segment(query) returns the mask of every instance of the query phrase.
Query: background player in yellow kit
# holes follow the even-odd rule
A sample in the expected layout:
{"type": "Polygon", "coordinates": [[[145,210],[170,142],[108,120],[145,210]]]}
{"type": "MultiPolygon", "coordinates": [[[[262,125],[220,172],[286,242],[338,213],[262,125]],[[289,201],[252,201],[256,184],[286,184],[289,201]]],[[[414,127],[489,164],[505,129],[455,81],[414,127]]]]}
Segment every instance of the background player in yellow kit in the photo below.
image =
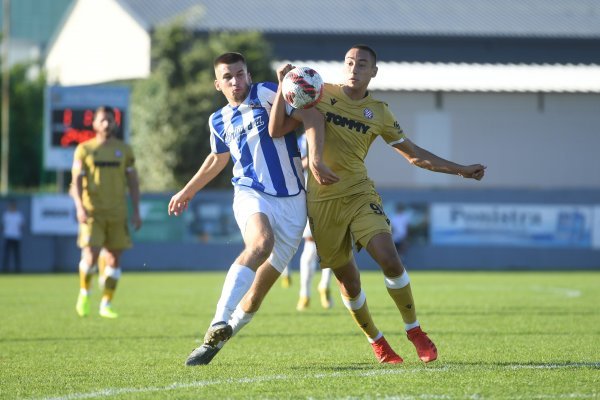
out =
{"type": "Polygon", "coordinates": [[[93,122],[93,127],[96,134],[95,138],[79,144],[75,151],[72,169],[72,181],[70,193],[74,200],[79,224],[78,244],[82,251],[79,265],[80,291],[76,305],[76,312],[83,317],[90,314],[89,296],[92,276],[102,248],[105,265],[101,279],[104,283],[103,294],[99,311],[101,317],[112,318],[118,317],[111,304],[121,272],[119,261],[121,253],[132,245],[127,224],[127,187],[132,200],[133,210],[131,221],[135,230],[139,229],[142,223],[139,212],[139,186],[137,174],[134,166],[135,160],[131,146],[114,137],[117,127],[114,110],[110,107],[105,106],[97,108],[93,122]]]}
{"type": "MultiPolygon", "coordinates": [[[[326,84],[322,98],[316,107],[325,117],[325,140],[322,159],[339,178],[339,182],[329,186],[319,185],[309,173],[307,200],[309,220],[321,262],[321,268],[331,267],[339,283],[343,301],[357,324],[367,337],[378,360],[383,363],[399,363],[403,361],[389,345],[374,323],[368,308],[365,294],[361,287],[359,272],[352,253],[354,243],[358,249],[364,247],[381,268],[385,277],[385,285],[401,314],[409,340],[413,343],[420,359],[429,363],[437,358],[437,349],[418,322],[408,275],[394,246],[388,219],[384,213],[380,198],[372,181],[368,178],[364,160],[373,141],[380,136],[401,155],[413,165],[436,172],[446,173],[479,180],[484,176],[485,166],[480,164],[460,165],[441,158],[416,145],[407,138],[386,103],[373,98],[367,90],[370,80],[377,75],[377,59],[375,51],[366,45],[355,45],[347,51],[344,62],[345,82],[340,85],[326,84]]],[[[275,129],[287,119],[283,97],[279,93],[273,105],[270,123],[275,129]]],[[[282,76],[294,66],[287,65],[278,76],[282,76]]]]}

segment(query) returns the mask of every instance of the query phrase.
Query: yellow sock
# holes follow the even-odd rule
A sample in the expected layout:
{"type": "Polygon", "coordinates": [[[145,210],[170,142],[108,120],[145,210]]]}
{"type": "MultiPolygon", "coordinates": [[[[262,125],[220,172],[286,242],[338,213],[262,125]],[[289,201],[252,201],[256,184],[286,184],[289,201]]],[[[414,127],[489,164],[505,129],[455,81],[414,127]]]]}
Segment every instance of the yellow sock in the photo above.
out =
{"type": "Polygon", "coordinates": [[[114,293],[116,289],[118,280],[120,277],[121,272],[120,268],[115,268],[111,266],[106,265],[104,269],[104,285],[102,301],[106,303],[110,303],[114,297],[114,293]]]}
{"type": "Polygon", "coordinates": [[[87,265],[82,259],[79,264],[79,273],[80,285],[80,289],[83,289],[89,292],[91,289],[92,267],[87,265]]]}
{"type": "Polygon", "coordinates": [[[99,255],[97,263],[98,267],[99,276],[104,277],[104,273],[106,265],[106,261],[104,251],[102,250],[99,255]]]}
{"type": "Polygon", "coordinates": [[[106,303],[108,303],[112,302],[112,301],[116,287],[116,282],[115,280],[110,278],[106,278],[104,285],[102,300],[106,303]]]}
{"type": "Polygon", "coordinates": [[[406,270],[400,277],[392,278],[385,278],[385,281],[388,292],[396,304],[402,316],[402,318],[405,324],[413,324],[417,321],[416,312],[410,282],[406,270]]]}
{"type": "Polygon", "coordinates": [[[361,290],[360,294],[354,298],[350,298],[342,297],[343,302],[348,309],[351,315],[359,327],[369,339],[375,340],[379,334],[379,331],[373,321],[366,301],[366,297],[363,291],[361,290]]]}

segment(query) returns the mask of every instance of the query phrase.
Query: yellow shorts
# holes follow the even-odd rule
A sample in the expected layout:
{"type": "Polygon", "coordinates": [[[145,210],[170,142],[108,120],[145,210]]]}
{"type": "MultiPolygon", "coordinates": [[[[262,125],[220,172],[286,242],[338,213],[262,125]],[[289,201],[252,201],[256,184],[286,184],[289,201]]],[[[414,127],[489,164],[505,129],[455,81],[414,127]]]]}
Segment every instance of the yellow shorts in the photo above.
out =
{"type": "Polygon", "coordinates": [[[367,193],[356,194],[329,200],[308,202],[309,223],[316,243],[318,254],[322,268],[337,268],[347,263],[352,257],[353,244],[356,243],[358,248],[366,247],[369,242],[377,233],[391,233],[390,222],[383,210],[380,197],[375,190],[367,193]]]}
{"type": "Polygon", "coordinates": [[[110,250],[122,250],[130,248],[132,244],[127,223],[127,219],[122,217],[107,217],[99,215],[89,216],[85,224],[79,224],[78,246],[81,248],[88,247],[104,247],[110,250]]]}

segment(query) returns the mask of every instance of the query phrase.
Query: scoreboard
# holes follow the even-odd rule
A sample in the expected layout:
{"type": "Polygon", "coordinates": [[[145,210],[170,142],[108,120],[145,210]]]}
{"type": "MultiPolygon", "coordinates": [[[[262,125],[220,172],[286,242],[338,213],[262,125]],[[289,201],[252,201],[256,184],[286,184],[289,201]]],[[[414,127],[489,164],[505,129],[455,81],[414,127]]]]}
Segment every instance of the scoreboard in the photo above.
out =
{"type": "Polygon", "coordinates": [[[52,86],[47,88],[45,101],[44,158],[45,169],[70,170],[75,147],[80,143],[95,137],[92,125],[95,109],[100,106],[111,106],[115,111],[115,118],[118,126],[116,137],[127,142],[129,138],[129,117],[128,113],[130,92],[128,87],[108,86],[84,86],[70,87],[52,86]]]}

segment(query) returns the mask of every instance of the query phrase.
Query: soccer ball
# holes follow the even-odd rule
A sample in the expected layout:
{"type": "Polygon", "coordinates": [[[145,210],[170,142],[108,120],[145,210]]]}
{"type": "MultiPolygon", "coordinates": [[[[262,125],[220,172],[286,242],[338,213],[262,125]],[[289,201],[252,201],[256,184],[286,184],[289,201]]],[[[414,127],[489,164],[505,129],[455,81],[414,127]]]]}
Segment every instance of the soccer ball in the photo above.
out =
{"type": "Polygon", "coordinates": [[[323,91],[323,81],[320,75],[313,69],[309,67],[295,67],[286,74],[282,82],[282,91],[285,101],[294,108],[299,109],[306,109],[315,106],[321,99],[323,91]]]}

